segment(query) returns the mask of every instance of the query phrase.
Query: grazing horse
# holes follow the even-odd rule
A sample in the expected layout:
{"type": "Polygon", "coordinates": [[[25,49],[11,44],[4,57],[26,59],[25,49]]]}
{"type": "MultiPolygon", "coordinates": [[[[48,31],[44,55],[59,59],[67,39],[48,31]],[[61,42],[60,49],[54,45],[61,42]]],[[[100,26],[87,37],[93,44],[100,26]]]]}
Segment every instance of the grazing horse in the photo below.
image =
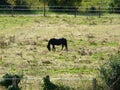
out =
{"type": "Polygon", "coordinates": [[[51,50],[50,44],[51,46],[52,44],[52,48],[55,52],[55,45],[62,45],[62,49],[61,49],[62,51],[65,45],[66,50],[68,50],[67,44],[67,40],[64,38],[55,39],[57,38],[51,38],[48,42],[48,43],[47,47],[50,52],[51,50]]]}

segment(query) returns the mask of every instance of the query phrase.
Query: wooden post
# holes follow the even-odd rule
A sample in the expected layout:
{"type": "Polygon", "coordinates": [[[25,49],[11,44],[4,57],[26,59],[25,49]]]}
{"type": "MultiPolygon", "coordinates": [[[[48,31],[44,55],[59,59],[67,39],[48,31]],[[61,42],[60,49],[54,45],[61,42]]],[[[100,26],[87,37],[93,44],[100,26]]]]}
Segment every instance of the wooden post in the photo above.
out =
{"type": "Polygon", "coordinates": [[[46,16],[46,11],[45,0],[43,1],[44,3],[44,8],[43,13],[44,11],[44,16],[46,16]]]}
{"type": "Polygon", "coordinates": [[[99,19],[101,16],[101,7],[99,5],[99,19]]]}
{"type": "Polygon", "coordinates": [[[99,5],[99,19],[101,17],[102,11],[100,10],[102,10],[101,6],[102,7],[103,2],[104,1],[100,0],[99,5]]]}
{"type": "Polygon", "coordinates": [[[75,16],[76,18],[77,14],[77,1],[74,2],[76,2],[74,7],[72,8],[74,8],[75,16]]]}
{"type": "Polygon", "coordinates": [[[17,79],[15,76],[12,80],[12,85],[15,87],[17,87],[17,81],[16,83],[17,79]]]}
{"type": "Polygon", "coordinates": [[[77,8],[74,9],[75,14],[75,18],[77,15],[77,8]]]}
{"type": "Polygon", "coordinates": [[[108,90],[111,90],[110,86],[109,88],[108,86],[108,90]]]}
{"type": "Polygon", "coordinates": [[[12,18],[14,16],[13,12],[14,12],[13,8],[13,4],[11,8],[12,9],[11,13],[12,11],[12,18]]]}
{"type": "Polygon", "coordinates": [[[93,86],[93,90],[96,90],[96,79],[94,77],[92,81],[93,86]]]}

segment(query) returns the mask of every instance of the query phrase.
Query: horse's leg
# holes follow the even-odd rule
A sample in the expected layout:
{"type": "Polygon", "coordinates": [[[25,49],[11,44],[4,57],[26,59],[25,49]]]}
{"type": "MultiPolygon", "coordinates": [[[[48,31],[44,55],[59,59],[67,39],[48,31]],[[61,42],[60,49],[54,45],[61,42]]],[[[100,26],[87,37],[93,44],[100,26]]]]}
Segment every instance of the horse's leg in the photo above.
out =
{"type": "Polygon", "coordinates": [[[63,50],[64,46],[62,43],[62,47],[61,50],[63,50]]]}
{"type": "Polygon", "coordinates": [[[67,43],[66,41],[65,47],[68,52],[68,48],[67,43]]]}
{"type": "Polygon", "coordinates": [[[55,45],[53,45],[53,51],[55,51],[55,45]]]}

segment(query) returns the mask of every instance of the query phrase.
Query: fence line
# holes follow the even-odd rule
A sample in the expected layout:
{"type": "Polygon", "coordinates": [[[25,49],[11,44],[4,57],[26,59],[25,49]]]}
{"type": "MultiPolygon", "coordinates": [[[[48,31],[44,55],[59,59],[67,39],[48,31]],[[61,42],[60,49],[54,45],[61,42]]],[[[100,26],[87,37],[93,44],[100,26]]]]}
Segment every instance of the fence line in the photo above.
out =
{"type": "MultiPolygon", "coordinates": [[[[77,87],[82,88],[81,90],[88,90],[87,88],[89,88],[89,90],[94,90],[100,89],[101,90],[99,86],[99,85],[101,82],[95,78],[83,78],[85,79],[81,78],[83,79],[79,78],[51,78],[51,81],[54,82],[56,81],[60,83],[60,81],[63,85],[72,86],[70,85],[75,86],[76,86],[74,90],[77,90],[77,87]],[[86,86],[87,85],[89,86],[86,86]]],[[[21,79],[20,86],[22,89],[20,90],[35,90],[34,86],[38,86],[36,88],[37,90],[41,90],[43,82],[43,78],[33,77],[29,78],[31,77],[25,77],[21,79]]],[[[102,87],[102,90],[112,90],[113,87],[120,78],[120,77],[114,82],[113,83],[113,84],[109,86],[107,85],[103,85],[105,86],[107,87],[102,87]]],[[[7,80],[12,80],[13,85],[15,86],[17,82],[16,80],[20,80],[20,78],[3,78],[7,80]]],[[[2,78],[0,78],[0,81],[4,79],[2,78]]],[[[1,90],[1,87],[0,89],[1,90]]]]}
{"type": "Polygon", "coordinates": [[[44,15],[42,16],[51,15],[56,15],[54,14],[58,15],[62,14],[63,15],[72,15],[76,17],[77,16],[84,15],[97,16],[101,17],[104,13],[120,13],[120,7],[114,7],[116,8],[111,7],[107,7],[97,6],[92,7],[88,6],[90,7],[76,6],[43,6],[35,5],[37,6],[22,5],[18,5],[19,8],[15,8],[14,6],[8,5],[0,5],[0,12],[2,16],[2,14],[6,15],[4,14],[19,15],[23,15],[21,14],[25,15],[27,14],[31,15],[35,14],[33,15],[44,15]],[[29,8],[26,7],[31,7],[29,8]],[[31,12],[32,11],[34,12],[31,12]]]}
{"type": "MultiPolygon", "coordinates": [[[[99,7],[103,8],[101,7],[106,8],[112,8],[114,7],[107,6],[69,6],[71,5],[67,6],[47,6],[46,4],[46,7],[81,7],[86,8],[95,7],[99,7]]],[[[43,5],[39,5],[38,4],[34,5],[0,5],[1,6],[7,7],[10,6],[8,7],[19,6],[24,6],[37,7],[43,7],[43,5]]],[[[120,8],[120,7],[115,7],[116,8],[120,8]]]]}
{"type": "MultiPolygon", "coordinates": [[[[51,78],[51,80],[72,80],[76,81],[87,80],[92,80],[92,78],[87,78],[89,79],[85,78],[84,79],[82,78],[83,79],[77,78],[51,78]]],[[[35,78],[37,77],[29,78],[31,77],[27,78],[29,77],[25,77],[21,79],[26,80],[42,80],[44,78],[35,78]]],[[[6,78],[4,79],[11,80],[11,78],[10,78],[6,78]]],[[[1,81],[3,78],[0,78],[1,81]]],[[[20,78],[16,78],[16,80],[18,79],[20,78]]]]}
{"type": "MultiPolygon", "coordinates": [[[[76,83],[75,87],[76,86],[80,88],[80,87],[83,88],[79,90],[89,90],[87,89],[92,90],[96,90],[101,88],[98,88],[99,84],[98,86],[98,80],[95,78],[91,79],[93,78],[86,79],[74,78],[52,78],[51,81],[54,82],[55,80],[58,81],[62,82],[63,85],[66,85],[66,83],[71,84],[68,82],[74,81],[78,81],[76,82],[72,82],[75,84],[76,83]],[[88,82],[89,80],[91,82],[88,82]],[[85,84],[88,83],[90,84],[85,84]],[[90,86],[85,86],[88,85],[90,86]],[[86,80],[87,82],[85,82],[86,80]]],[[[32,78],[28,77],[30,78],[24,77],[21,82],[20,85],[20,86],[22,89],[20,90],[30,90],[28,89],[32,90],[36,90],[34,89],[41,90],[42,85],[43,83],[42,82],[43,78],[35,78],[37,77],[32,78]],[[34,88],[35,84],[37,86],[38,87],[34,88]]],[[[18,85],[16,83],[18,82],[15,80],[19,80],[21,78],[11,78],[13,79],[9,78],[5,78],[5,79],[10,80],[12,80],[13,86],[14,86],[18,85]]],[[[112,87],[107,86],[108,90],[111,90],[112,87]]],[[[78,88],[77,88],[73,90],[78,90],[78,88]]],[[[107,88],[103,89],[101,90],[107,90],[105,89],[107,88]]],[[[1,78],[0,78],[1,80],[3,79],[1,78]]],[[[73,84],[72,86],[74,86],[73,84]]]]}
{"type": "MultiPolygon", "coordinates": [[[[73,78],[51,78],[51,81],[55,83],[56,85],[55,81],[56,82],[59,82],[59,83],[57,83],[57,86],[60,82],[61,84],[64,85],[71,87],[71,86],[75,88],[77,88],[73,90],[78,90],[77,87],[79,87],[83,88],[82,90],[87,90],[87,89],[84,89],[87,88],[87,87],[88,86],[84,86],[88,83],[91,83],[89,85],[91,86],[89,87],[88,88],[92,88],[88,90],[92,90],[95,90],[96,86],[92,86],[97,84],[96,83],[95,81],[93,85],[92,83],[93,81],[92,80],[94,79],[87,79],[73,78]],[[89,81],[91,82],[88,82],[89,81]],[[71,83],[72,82],[74,83],[71,83]]],[[[36,77],[32,78],[26,78],[26,77],[22,79],[19,85],[22,89],[20,90],[41,90],[43,84],[43,80],[42,82],[43,78],[34,78],[36,77]],[[35,86],[37,87],[34,87],[35,86]]],[[[12,78],[7,78],[7,80],[12,80],[12,84],[13,86],[18,85],[16,83],[18,82],[15,80],[19,80],[19,78],[14,78],[10,79],[12,78]]],[[[72,89],[67,89],[70,90],[72,89]]],[[[67,90],[66,88],[65,90],[67,90]]],[[[1,87],[0,89],[1,90],[1,87]]]]}

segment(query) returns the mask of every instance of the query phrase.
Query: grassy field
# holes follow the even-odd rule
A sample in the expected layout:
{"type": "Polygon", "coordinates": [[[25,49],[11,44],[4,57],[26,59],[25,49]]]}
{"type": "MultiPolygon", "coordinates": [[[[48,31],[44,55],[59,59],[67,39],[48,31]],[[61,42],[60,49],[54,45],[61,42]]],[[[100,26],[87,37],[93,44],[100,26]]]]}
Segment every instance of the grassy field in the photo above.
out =
{"type": "Polygon", "coordinates": [[[99,65],[107,61],[109,57],[117,52],[119,52],[120,48],[119,46],[120,44],[120,17],[104,17],[100,18],[96,17],[86,17],[84,16],[75,18],[73,17],[60,16],[48,17],[37,16],[33,17],[29,16],[17,16],[13,17],[9,16],[0,16],[0,26],[1,24],[0,31],[0,73],[1,77],[6,73],[10,73],[14,74],[23,73],[25,77],[30,77],[28,76],[37,77],[43,77],[47,75],[49,75],[53,78],[87,78],[92,79],[90,78],[98,77],[99,73],[98,71],[99,67],[99,65]],[[68,47],[69,51],[61,51],[61,46],[57,46],[56,49],[57,49],[54,53],[53,51],[49,52],[46,47],[48,40],[53,37],[58,38],[65,37],[68,41],[68,47]]]}

